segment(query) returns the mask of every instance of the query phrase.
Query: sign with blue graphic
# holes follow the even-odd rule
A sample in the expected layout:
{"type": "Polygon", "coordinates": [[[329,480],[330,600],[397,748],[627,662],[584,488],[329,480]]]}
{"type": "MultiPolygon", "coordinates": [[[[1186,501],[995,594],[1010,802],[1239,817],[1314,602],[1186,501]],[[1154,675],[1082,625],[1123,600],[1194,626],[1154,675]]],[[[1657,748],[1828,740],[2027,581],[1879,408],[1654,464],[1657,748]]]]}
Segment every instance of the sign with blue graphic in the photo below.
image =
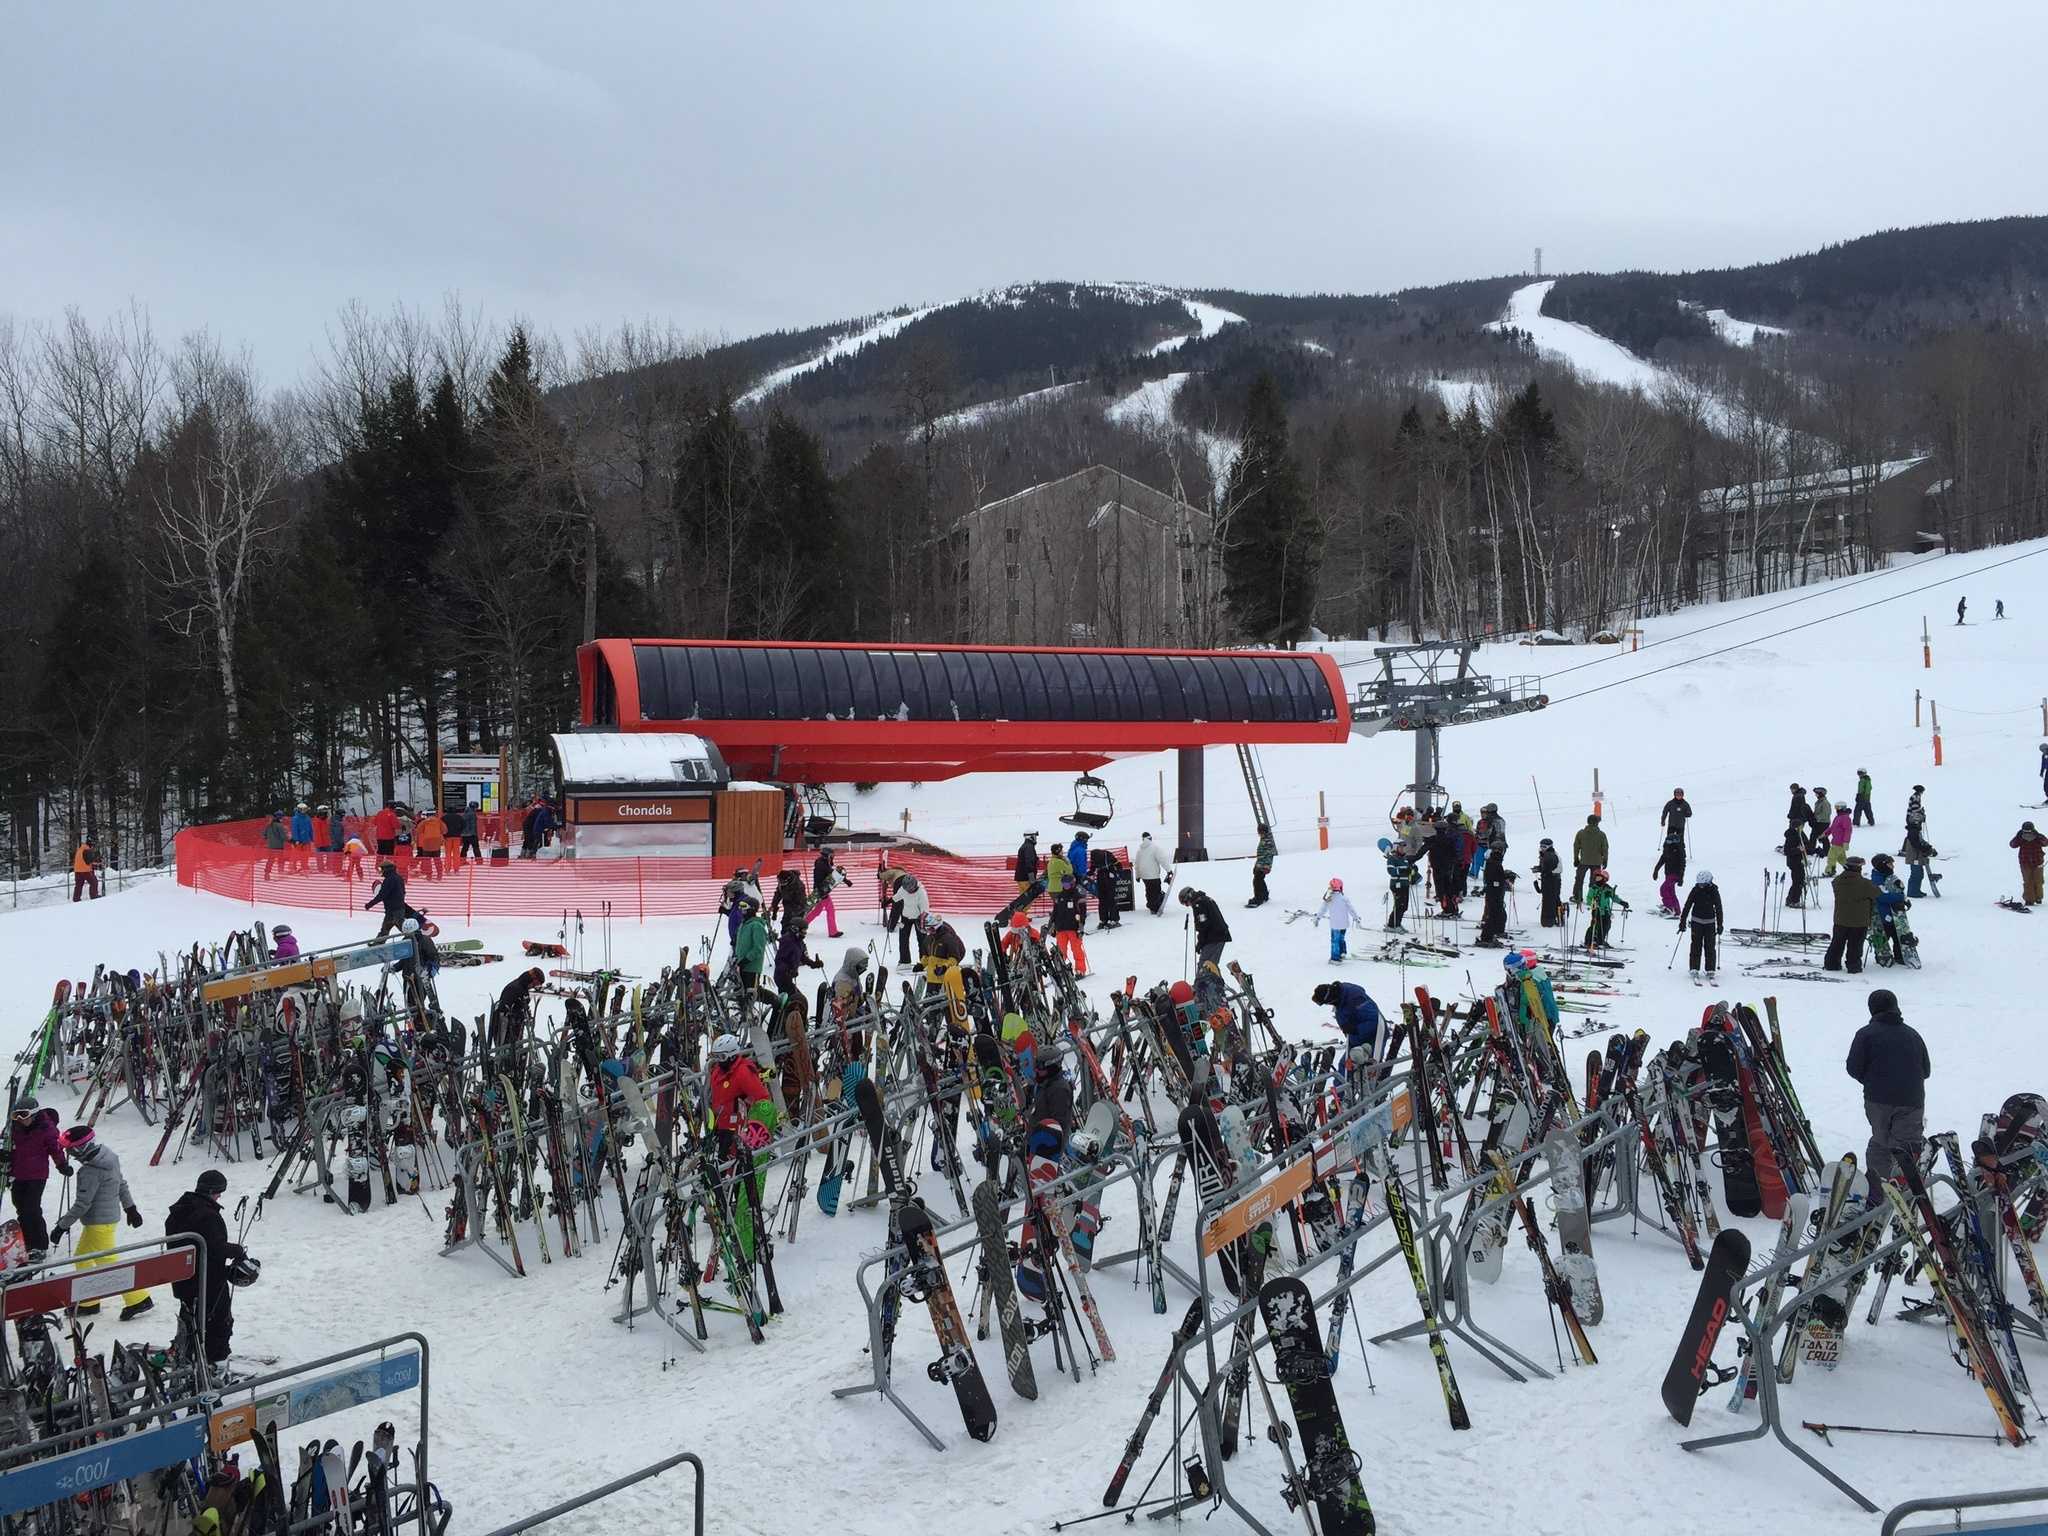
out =
{"type": "Polygon", "coordinates": [[[116,1437],[20,1466],[0,1474],[0,1516],[12,1516],[149,1473],[202,1454],[206,1447],[207,1419],[195,1416],[137,1434],[116,1437]]]}

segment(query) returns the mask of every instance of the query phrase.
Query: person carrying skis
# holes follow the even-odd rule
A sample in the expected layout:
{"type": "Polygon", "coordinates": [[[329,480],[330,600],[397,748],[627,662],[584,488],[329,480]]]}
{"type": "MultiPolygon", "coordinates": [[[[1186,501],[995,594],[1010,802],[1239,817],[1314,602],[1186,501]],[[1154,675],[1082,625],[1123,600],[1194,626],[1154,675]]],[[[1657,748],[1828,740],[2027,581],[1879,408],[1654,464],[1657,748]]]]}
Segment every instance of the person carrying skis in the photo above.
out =
{"type": "Polygon", "coordinates": [[[2022,902],[2029,907],[2038,905],[2043,901],[2044,848],[2048,848],[2048,842],[2037,829],[2033,821],[2027,820],[2008,843],[2017,853],[2022,885],[2022,902]]]}
{"type": "Polygon", "coordinates": [[[1374,1056],[1377,1035],[1384,1019],[1380,1009],[1363,987],[1352,983],[1331,981],[1319,984],[1312,990],[1312,1003],[1332,1007],[1334,1014],[1333,1024],[1345,1034],[1349,1059],[1355,1064],[1370,1062],[1374,1056]]]}
{"type": "Polygon", "coordinates": [[[1488,848],[1481,877],[1483,901],[1481,931],[1476,942],[1477,947],[1498,948],[1503,945],[1507,924],[1506,898],[1515,878],[1514,872],[1506,865],[1506,845],[1504,839],[1488,848]]]}
{"type": "Polygon", "coordinates": [[[1830,876],[1838,871],[1846,858],[1853,835],[1853,818],[1849,807],[1837,804],[1827,830],[1828,849],[1826,871],[1830,876]]]}
{"type": "MultiPolygon", "coordinates": [[[[83,1268],[96,1268],[114,1261],[107,1251],[114,1248],[118,1221],[124,1214],[130,1227],[141,1227],[144,1221],[127,1186],[117,1154],[96,1137],[93,1126],[80,1124],[62,1133],[62,1147],[76,1163],[76,1194],[72,1205],[50,1229],[51,1242],[59,1241],[74,1224],[81,1228],[73,1256],[83,1268]]],[[[123,1294],[123,1321],[150,1310],[148,1291],[130,1289],[123,1294]]],[[[78,1305],[74,1310],[83,1315],[94,1315],[100,1310],[97,1301],[78,1305]]]]}
{"type": "Polygon", "coordinates": [[[1868,930],[1875,912],[1877,889],[1864,873],[1864,859],[1853,854],[1832,881],[1834,900],[1832,936],[1823,961],[1823,970],[1861,973],[1868,930]]]}
{"type": "Polygon", "coordinates": [[[1085,898],[1070,873],[1064,879],[1060,890],[1052,899],[1050,923],[1056,947],[1067,959],[1077,979],[1086,977],[1088,973],[1086,953],[1082,938],[1086,907],[1085,898]]]}
{"type": "Polygon", "coordinates": [[[1680,901],[1677,888],[1685,873],[1687,853],[1682,820],[1679,826],[1667,831],[1657,861],[1653,866],[1652,877],[1656,878],[1661,873],[1663,878],[1659,890],[1661,904],[1665,915],[1675,917],[1680,915],[1680,901]]]}
{"type": "Polygon", "coordinates": [[[716,1142],[721,1158],[729,1160],[737,1149],[740,1122],[755,1116],[755,1106],[772,1100],[753,1057],[744,1051],[739,1035],[729,1032],[717,1036],[711,1043],[708,1088],[716,1142]]]}
{"type": "Polygon", "coordinates": [[[1782,850],[1789,877],[1786,902],[1793,907],[1803,906],[1806,892],[1806,862],[1805,841],[1802,829],[1797,823],[1788,823],[1782,843],[1782,850]]]}
{"type": "Polygon", "coordinates": [[[1040,877],[1041,861],[1037,846],[1037,832],[1030,831],[1025,834],[1015,857],[1013,872],[1019,895],[1023,894],[1040,877]]]}
{"type": "Polygon", "coordinates": [[[1575,872],[1572,901],[1575,906],[1583,901],[1586,881],[1594,869],[1604,869],[1609,857],[1608,838],[1601,826],[1601,818],[1598,812],[1588,815],[1585,825],[1574,836],[1572,850],[1575,872]]]}
{"type": "Polygon", "coordinates": [[[1169,862],[1160,844],[1155,842],[1149,831],[1141,834],[1140,845],[1134,857],[1136,878],[1143,884],[1145,891],[1145,903],[1148,913],[1156,916],[1162,912],[1165,900],[1164,883],[1169,874],[1169,862]]]}
{"type": "Polygon", "coordinates": [[[1689,972],[1696,984],[1701,979],[1703,957],[1705,978],[1709,983],[1716,979],[1718,938],[1724,931],[1725,916],[1721,894],[1709,870],[1703,868],[1697,872],[1679,915],[1679,923],[1690,931],[1689,972]]]}
{"type": "Polygon", "coordinates": [[[1903,1018],[1894,992],[1880,987],[1867,997],[1868,1020],[1853,1037],[1846,1061],[1846,1073],[1862,1087],[1866,1119],[1870,1128],[1865,1167],[1868,1203],[1875,1204],[1883,1199],[1883,1181],[1893,1174],[1895,1158],[1917,1159],[1924,1136],[1925,1081],[1931,1074],[1931,1061],[1924,1040],[1903,1018]]]}
{"type": "Polygon", "coordinates": [[[1682,838],[1693,811],[1685,796],[1684,790],[1680,787],[1672,790],[1672,796],[1665,804],[1660,814],[1660,824],[1667,833],[1678,832],[1682,838]]]}
{"type": "Polygon", "coordinates": [[[1618,906],[1625,911],[1633,909],[1614,889],[1604,868],[1592,870],[1589,876],[1587,904],[1590,912],[1587,945],[1589,952],[1609,947],[1614,908],[1618,906]]]}
{"type": "Polygon", "coordinates": [[[1411,889],[1421,879],[1411,846],[1403,837],[1382,840],[1391,901],[1390,914],[1385,926],[1388,931],[1404,931],[1404,921],[1411,889]]]}
{"type": "Polygon", "coordinates": [[[203,1273],[173,1283],[173,1293],[181,1305],[181,1326],[189,1332],[196,1332],[198,1303],[203,1282],[206,1306],[204,1352],[208,1365],[219,1366],[229,1358],[233,1329],[231,1268],[246,1256],[241,1246],[229,1240],[220,1206],[228,1186],[226,1177],[216,1168],[201,1171],[192,1190],[180,1195],[169,1209],[165,1224],[166,1237],[190,1236],[198,1238],[204,1251],[203,1273]]]}
{"type": "Polygon", "coordinates": [[[72,1176],[72,1166],[65,1154],[57,1110],[41,1106],[31,1094],[18,1099],[11,1115],[10,1160],[10,1193],[29,1263],[42,1263],[50,1245],[50,1235],[43,1209],[43,1199],[52,1164],[67,1179],[72,1176]]]}
{"type": "Polygon", "coordinates": [[[1277,857],[1277,845],[1269,825],[1261,821],[1258,825],[1258,842],[1253,861],[1252,876],[1253,896],[1247,908],[1255,908],[1266,904],[1270,898],[1267,881],[1277,857]]]}
{"type": "Polygon", "coordinates": [[[837,923],[834,893],[839,885],[846,882],[846,877],[836,864],[833,849],[821,846],[813,862],[810,906],[805,918],[806,927],[822,912],[827,922],[829,939],[842,937],[837,923]]]}
{"type": "Polygon", "coordinates": [[[1561,897],[1561,861],[1550,838],[1540,839],[1538,863],[1531,871],[1537,877],[1540,902],[1539,923],[1545,927],[1561,926],[1563,920],[1563,903],[1561,897]]]}
{"type": "Polygon", "coordinates": [[[1341,878],[1332,877],[1315,918],[1316,926],[1327,920],[1330,924],[1329,945],[1330,963],[1338,963],[1347,957],[1348,949],[1348,930],[1358,919],[1358,913],[1347,897],[1341,878]]]}
{"type": "Polygon", "coordinates": [[[1874,784],[1868,770],[1859,768],[1857,772],[1857,783],[1852,821],[1856,825],[1875,825],[1873,804],[1874,784]]]}
{"type": "Polygon", "coordinates": [[[1220,965],[1223,949],[1231,940],[1232,934],[1217,903],[1203,891],[1192,887],[1183,887],[1178,898],[1181,904],[1189,909],[1193,921],[1195,946],[1198,960],[1220,965]]]}
{"type": "Polygon", "coordinates": [[[400,931],[407,912],[406,895],[406,882],[399,873],[395,861],[386,859],[381,865],[381,880],[364,906],[364,911],[379,906],[383,907],[383,919],[372,942],[382,941],[388,934],[400,931]]]}

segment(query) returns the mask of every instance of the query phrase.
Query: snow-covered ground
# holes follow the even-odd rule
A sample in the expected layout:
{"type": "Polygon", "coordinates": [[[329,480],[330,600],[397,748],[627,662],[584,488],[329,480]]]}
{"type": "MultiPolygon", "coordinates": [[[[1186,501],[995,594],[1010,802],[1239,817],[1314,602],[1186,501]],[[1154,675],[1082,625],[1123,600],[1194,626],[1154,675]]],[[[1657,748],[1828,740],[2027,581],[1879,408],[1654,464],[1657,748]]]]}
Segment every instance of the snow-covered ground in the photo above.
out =
{"type": "Polygon", "coordinates": [[[834,359],[854,353],[869,345],[889,338],[932,312],[934,305],[885,316],[877,321],[837,337],[810,357],[771,371],[740,396],[737,403],[744,405],[758,401],[796,378],[817,368],[834,359]]]}
{"type": "Polygon", "coordinates": [[[1181,302],[1198,328],[1195,332],[1177,335],[1164,340],[1149,348],[1151,355],[1160,355],[1177,350],[1190,340],[1199,337],[1205,339],[1218,333],[1227,325],[1247,323],[1245,317],[1216,305],[1179,295],[1171,295],[1181,302]]]}
{"type": "Polygon", "coordinates": [[[1494,330],[1515,329],[1529,334],[1539,350],[1566,363],[1585,378],[1654,396],[1660,393],[1669,379],[1666,373],[1615,342],[1585,326],[1541,313],[1543,303],[1556,280],[1541,280],[1514,290],[1502,317],[1486,328],[1494,330]]]}
{"type": "Polygon", "coordinates": [[[1787,328],[1735,318],[1722,308],[1701,308],[1699,312],[1714,328],[1723,341],[1736,346],[1753,346],[1760,337],[1775,337],[1791,334],[1787,328]]]}
{"type": "MultiPolygon", "coordinates": [[[[1446,733],[1444,778],[1467,807],[1499,802],[1519,869],[1533,864],[1539,835],[1566,842],[1588,811],[1598,770],[1618,887],[1631,902],[1629,987],[1608,1018],[1664,1044],[1691,1025],[1709,996],[1759,1000],[1767,987],[1733,969],[1757,952],[1732,949],[1722,986],[1704,993],[1664,967],[1671,933],[1652,914],[1658,809],[1676,785],[1694,802],[1694,860],[1718,875],[1735,924],[1754,923],[1790,780],[1848,790],[1859,767],[1874,774],[1879,826],[1855,834],[1860,852],[1896,849],[1907,791],[1926,783],[1930,836],[1944,854],[1944,899],[1915,904],[1927,968],[1854,977],[1847,985],[1778,983],[1794,1077],[1826,1151],[1864,1150],[1858,1093],[1840,1063],[1873,986],[1892,986],[1933,1052],[1929,1126],[1968,1130],[2011,1091],[2048,1089],[2037,1007],[2041,920],[1992,905],[2018,885],[2007,840],[2040,797],[2035,768],[2048,611],[2036,600],[2047,543],[1922,560],[1870,578],[1647,621],[1643,650],[1488,648],[1482,669],[1546,672],[1549,710],[1446,733]],[[1920,670],[1919,620],[1965,594],[1981,614],[2005,596],[2013,619],[1936,629],[1934,671],[1920,670]],[[1912,706],[1916,687],[1941,702],[1946,765],[1936,769],[1912,706]]],[[[1002,1420],[991,1444],[966,1441],[949,1391],[924,1378],[935,1349],[923,1308],[908,1308],[897,1337],[897,1387],[949,1446],[934,1455],[885,1403],[828,1395],[867,1378],[854,1269],[884,1238],[881,1212],[809,1210],[776,1264],[787,1309],[760,1347],[719,1316],[701,1357],[652,1324],[628,1332],[610,1321],[606,1250],[508,1278],[476,1252],[438,1259],[442,1198],[347,1217],[286,1194],[250,1235],[265,1277],[238,1300],[239,1341],[292,1360],[415,1326],[432,1340],[434,1469],[465,1530],[483,1529],[684,1447],[707,1461],[711,1528],[722,1533],[1022,1533],[1092,1512],[1161,1365],[1183,1298],[1156,1317],[1120,1270],[1095,1286],[1119,1359],[1075,1386],[1039,1350],[1040,1401],[1010,1395],[994,1348],[979,1350],[1002,1420]]],[[[1474,1428],[1449,1431],[1429,1354],[1413,1341],[1371,1350],[1372,1388],[1350,1341],[1337,1389],[1382,1532],[1405,1536],[1483,1529],[1544,1536],[1630,1531],[1719,1536],[1732,1529],[1865,1536],[1877,1525],[1769,1442],[1688,1455],[1656,1396],[1695,1283],[1675,1245],[1617,1222],[1596,1229],[1607,1319],[1594,1331],[1600,1364],[1518,1386],[1451,1341],[1474,1428]]],[[[1282,851],[1270,908],[1242,912],[1252,828],[1228,751],[1209,756],[1209,843],[1221,861],[1180,872],[1224,901],[1240,959],[1293,1036],[1330,1039],[1308,990],[1330,974],[1323,931],[1283,921],[1341,874],[1373,920],[1385,881],[1373,845],[1412,770],[1412,739],[1392,732],[1343,746],[1262,751],[1282,851]],[[1327,795],[1333,849],[1316,853],[1317,793],[1327,795]]],[[[368,918],[252,909],[157,882],[100,901],[0,916],[0,972],[14,992],[8,1047],[28,1038],[57,976],[134,963],[262,917],[321,945],[368,934],[368,918]]],[[[1990,1413],[1933,1329],[1856,1319],[1839,1374],[1803,1371],[1784,1399],[1797,1418],[1990,1432],[1990,1413]]],[[[858,821],[887,828],[908,808],[914,833],[962,851],[1009,850],[1027,826],[1053,839],[1070,792],[1063,776],[1021,775],[849,792],[858,821]]],[[[2042,1484],[2042,1448],[1841,1435],[1814,1451],[1883,1504],[1939,1491],[2042,1484]]],[[[1178,907],[1088,939],[1095,990],[1184,974],[1186,941],[1178,907]]],[[[1518,1243],[1482,1304],[1484,1325],[1539,1361],[1552,1360],[1551,1334],[1531,1255],[1518,1243]]],[[[1174,764],[1154,756],[1111,764],[1115,842],[1172,837],[1174,764]]],[[[196,1160],[149,1169],[155,1135],[122,1109],[101,1121],[152,1221],[197,1174],[196,1160]]],[[[604,1505],[582,1528],[635,1535],[685,1529],[681,1483],[662,1482],[604,1505]]],[[[708,920],[619,926],[612,951],[625,968],[649,974],[710,926],[708,920]]],[[[1279,1503],[1279,1459],[1254,1428],[1232,1480],[1276,1533],[1297,1523],[1279,1503]]],[[[1412,1322],[1416,1303],[1398,1261],[1374,1273],[1357,1300],[1367,1334],[1412,1322]]],[[[1411,973],[1357,961],[1342,970],[1391,1008],[1418,982],[1456,996],[1464,967],[1411,973]]],[[[510,965],[443,973],[448,1005],[472,1016],[510,975],[510,965]]],[[[388,1416],[411,1438],[414,1405],[396,1398],[324,1423],[345,1444],[388,1416]]],[[[552,933],[552,923],[493,921],[471,930],[496,952],[552,933]]],[[[163,1313],[132,1325],[101,1317],[94,1342],[165,1334],[163,1313]]],[[[1693,1434],[1739,1426],[1719,1392],[1702,1405],[1693,1434]]],[[[1109,1241],[1121,1247],[1137,1224],[1127,1201],[1111,1201],[1109,1241]]],[[[261,1184],[263,1164],[229,1166],[230,1201],[261,1184]]],[[[847,902],[848,942],[879,937],[871,914],[847,902]]],[[[1168,1446],[1172,1399],[1133,1487],[1168,1446]]],[[[1533,893],[1524,879],[1518,919],[1533,932],[1533,893]]],[[[1190,1266],[1191,1220],[1175,1231],[1190,1266]]]]}
{"type": "Polygon", "coordinates": [[[1105,406],[1105,416],[1112,422],[1162,439],[1182,431],[1192,438],[1206,457],[1214,481],[1220,488],[1238,451],[1237,441],[1206,429],[1182,425],[1174,415],[1174,402],[1191,373],[1175,372],[1156,380],[1149,380],[1105,406]]]}
{"type": "Polygon", "coordinates": [[[983,402],[948,413],[937,418],[934,426],[941,432],[981,425],[993,420],[1053,403],[1081,387],[1081,380],[1049,386],[1004,399],[983,402]]]}

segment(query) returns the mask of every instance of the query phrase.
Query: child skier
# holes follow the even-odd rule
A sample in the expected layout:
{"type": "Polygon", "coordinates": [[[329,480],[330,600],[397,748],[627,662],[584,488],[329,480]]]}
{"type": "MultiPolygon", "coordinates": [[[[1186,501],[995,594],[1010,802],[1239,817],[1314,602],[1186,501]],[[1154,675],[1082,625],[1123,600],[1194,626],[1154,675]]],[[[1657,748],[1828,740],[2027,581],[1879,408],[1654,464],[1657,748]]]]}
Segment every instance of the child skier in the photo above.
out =
{"type": "Polygon", "coordinates": [[[1347,957],[1348,930],[1357,919],[1358,914],[1346,896],[1341,878],[1331,879],[1315,921],[1318,925],[1327,919],[1332,927],[1329,937],[1330,963],[1338,963],[1347,957]]]}
{"type": "Polygon", "coordinates": [[[1588,898],[1590,917],[1586,946],[1590,952],[1609,947],[1613,916],[1613,909],[1618,906],[1625,912],[1633,908],[1613,889],[1606,869],[1594,869],[1589,879],[1588,898]]]}
{"type": "Polygon", "coordinates": [[[1659,892],[1663,911],[1667,916],[1678,917],[1680,913],[1680,903],[1677,891],[1678,882],[1684,878],[1686,863],[1686,847],[1683,820],[1666,834],[1657,862],[1652,871],[1653,878],[1661,873],[1663,877],[1659,892]]]}
{"type": "Polygon", "coordinates": [[[1871,859],[1870,878],[1878,891],[1869,937],[1870,947],[1880,965],[1890,964],[1895,959],[1910,965],[1918,964],[1917,939],[1906,924],[1904,914],[1910,904],[1891,855],[1877,854],[1871,859]]]}
{"type": "Polygon", "coordinates": [[[1717,939],[1724,930],[1724,912],[1722,898],[1709,870],[1701,869],[1695,874],[1693,885],[1679,914],[1679,922],[1690,930],[1689,973],[1696,985],[1700,982],[1704,957],[1705,979],[1710,982],[1716,980],[1717,960],[1717,939]]]}
{"type": "Polygon", "coordinates": [[[1411,888],[1421,880],[1413,852],[1405,840],[1381,839],[1378,845],[1385,856],[1391,903],[1390,916],[1385,926],[1388,931],[1404,931],[1404,920],[1411,888]]]}
{"type": "Polygon", "coordinates": [[[1853,821],[1851,808],[1837,804],[1828,826],[1827,835],[1828,845],[1826,871],[1830,876],[1839,871],[1847,854],[1853,835],[1853,821]]]}

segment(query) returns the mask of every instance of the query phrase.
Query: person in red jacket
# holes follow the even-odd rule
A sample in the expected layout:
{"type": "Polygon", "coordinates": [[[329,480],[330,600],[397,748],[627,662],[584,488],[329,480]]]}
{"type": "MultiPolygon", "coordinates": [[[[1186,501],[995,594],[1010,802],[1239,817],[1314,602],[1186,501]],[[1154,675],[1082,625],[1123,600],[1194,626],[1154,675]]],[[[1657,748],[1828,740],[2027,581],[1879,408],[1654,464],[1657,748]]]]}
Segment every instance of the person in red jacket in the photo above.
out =
{"type": "Polygon", "coordinates": [[[372,819],[372,826],[376,842],[376,853],[381,857],[389,857],[396,852],[400,819],[394,807],[387,802],[372,819]]]}
{"type": "Polygon", "coordinates": [[[41,1108],[33,1096],[25,1096],[16,1103],[12,1117],[10,1192],[29,1262],[42,1262],[50,1242],[42,1202],[52,1163],[67,1180],[73,1171],[64,1151],[58,1113],[54,1108],[41,1108]]]}
{"type": "Polygon", "coordinates": [[[754,1105],[769,1098],[768,1091],[751,1056],[744,1054],[739,1036],[729,1032],[715,1038],[710,1047],[709,1091],[720,1154],[728,1156],[734,1151],[740,1123],[749,1117],[754,1105]]]}

